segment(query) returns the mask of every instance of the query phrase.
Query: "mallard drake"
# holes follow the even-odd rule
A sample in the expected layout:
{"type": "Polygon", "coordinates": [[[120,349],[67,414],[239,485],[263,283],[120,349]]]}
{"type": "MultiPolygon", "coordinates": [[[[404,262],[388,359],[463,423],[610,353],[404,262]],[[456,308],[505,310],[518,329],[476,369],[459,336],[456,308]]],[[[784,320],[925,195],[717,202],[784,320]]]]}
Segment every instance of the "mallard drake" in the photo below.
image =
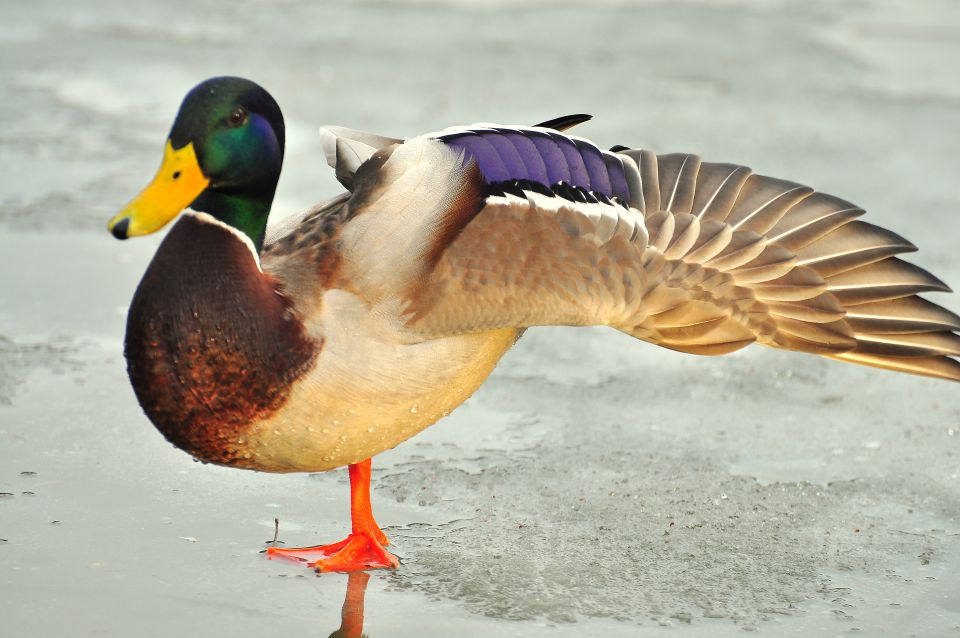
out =
{"type": "Polygon", "coordinates": [[[221,77],[205,81],[187,93],[167,140],[161,168],[148,187],[108,223],[118,239],[156,232],[189,206],[159,247],[135,293],[127,319],[125,351],[132,386],[146,415],[170,442],[205,462],[269,472],[318,472],[349,466],[352,532],[339,544],[276,552],[316,558],[317,571],[346,571],[399,565],[372,514],[369,492],[371,457],[395,446],[450,413],[476,390],[525,329],[542,325],[608,326],[665,348],[705,355],[725,354],[753,343],[915,374],[960,381],[960,317],[916,294],[950,290],[940,279],[894,256],[916,248],[891,231],[857,220],[863,209],[793,182],[756,175],[744,166],[705,162],[691,154],[663,155],[617,146],[608,151],[564,131],[588,116],[569,116],[534,126],[463,125],[404,141],[332,126],[321,130],[324,150],[346,192],[268,231],[267,222],[284,155],[284,122],[278,105],[263,88],[243,78],[221,77]]]}

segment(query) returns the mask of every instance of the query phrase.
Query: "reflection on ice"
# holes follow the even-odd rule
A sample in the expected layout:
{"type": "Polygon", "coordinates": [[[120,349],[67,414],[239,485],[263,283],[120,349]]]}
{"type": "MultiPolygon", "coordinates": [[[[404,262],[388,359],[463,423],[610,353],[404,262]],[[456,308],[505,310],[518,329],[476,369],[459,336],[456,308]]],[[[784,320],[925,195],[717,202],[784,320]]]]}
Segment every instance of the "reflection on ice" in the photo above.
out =
{"type": "Polygon", "coordinates": [[[363,635],[365,594],[370,575],[363,572],[348,573],[347,586],[341,613],[341,625],[337,630],[330,634],[330,638],[358,638],[363,635]]]}

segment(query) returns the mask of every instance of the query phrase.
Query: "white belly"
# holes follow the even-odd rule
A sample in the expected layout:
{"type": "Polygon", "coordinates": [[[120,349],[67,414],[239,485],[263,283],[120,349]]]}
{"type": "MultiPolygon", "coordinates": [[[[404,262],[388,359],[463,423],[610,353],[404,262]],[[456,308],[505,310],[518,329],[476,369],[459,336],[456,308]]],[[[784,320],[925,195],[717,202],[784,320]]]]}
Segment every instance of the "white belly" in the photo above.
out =
{"type": "Polygon", "coordinates": [[[419,342],[413,341],[398,330],[394,312],[373,313],[351,293],[333,289],[324,295],[321,316],[324,344],[313,368],[297,382],[282,410],[259,422],[235,443],[249,468],[273,472],[324,471],[360,461],[395,446],[445,416],[467,399],[482,383],[517,338],[517,329],[505,329],[419,342]]]}

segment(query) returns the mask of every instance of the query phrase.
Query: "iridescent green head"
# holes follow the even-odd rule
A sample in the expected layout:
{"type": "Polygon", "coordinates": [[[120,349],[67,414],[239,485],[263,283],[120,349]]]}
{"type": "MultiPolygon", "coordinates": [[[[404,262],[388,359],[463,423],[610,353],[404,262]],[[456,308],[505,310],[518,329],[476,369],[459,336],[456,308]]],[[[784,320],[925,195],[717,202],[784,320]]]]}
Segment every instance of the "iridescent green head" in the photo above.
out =
{"type": "Polygon", "coordinates": [[[216,77],[203,82],[190,91],[184,99],[168,138],[163,162],[153,182],[119,214],[110,221],[108,228],[119,238],[151,233],[161,228],[187,206],[208,213],[246,233],[259,250],[262,244],[267,218],[281,170],[284,148],[284,124],[280,108],[270,94],[254,82],[236,77],[216,77]]]}

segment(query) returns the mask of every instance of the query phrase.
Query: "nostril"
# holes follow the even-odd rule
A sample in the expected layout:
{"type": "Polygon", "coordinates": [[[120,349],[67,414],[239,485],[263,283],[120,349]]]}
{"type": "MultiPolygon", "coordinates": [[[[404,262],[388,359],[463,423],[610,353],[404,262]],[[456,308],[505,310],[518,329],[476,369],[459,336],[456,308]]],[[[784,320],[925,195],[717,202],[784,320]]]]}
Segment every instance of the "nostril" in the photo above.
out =
{"type": "Polygon", "coordinates": [[[172,178],[175,180],[179,179],[181,175],[181,171],[176,171],[172,174],[172,178]]]}
{"type": "Polygon", "coordinates": [[[128,236],[128,232],[130,220],[129,218],[124,218],[115,224],[111,229],[111,233],[118,239],[126,239],[128,236]]]}

